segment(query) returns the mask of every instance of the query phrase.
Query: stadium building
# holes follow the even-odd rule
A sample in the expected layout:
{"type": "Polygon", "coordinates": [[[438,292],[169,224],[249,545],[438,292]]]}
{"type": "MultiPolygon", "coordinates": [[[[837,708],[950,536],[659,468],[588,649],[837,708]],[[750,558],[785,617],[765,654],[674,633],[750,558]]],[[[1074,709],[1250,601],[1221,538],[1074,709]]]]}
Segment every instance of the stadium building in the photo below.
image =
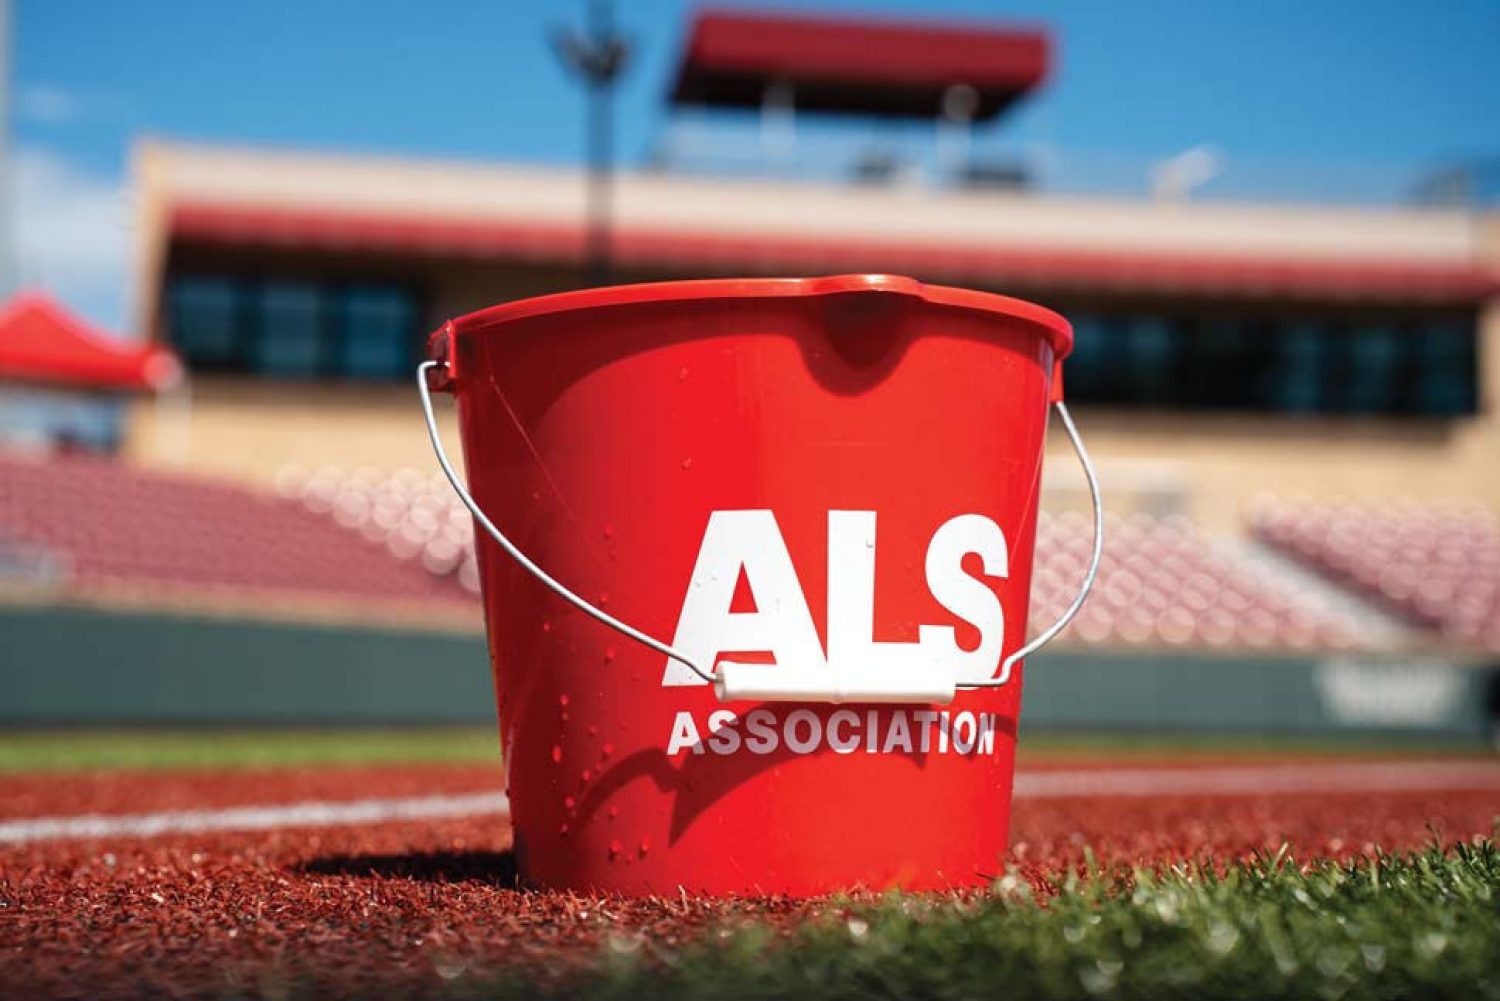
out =
{"type": "MultiPolygon", "coordinates": [[[[1500,460],[1500,215],[1469,207],[1225,202],[1194,199],[1167,183],[1150,199],[1056,193],[1019,169],[959,159],[928,184],[869,159],[813,179],[643,166],[614,175],[609,243],[613,281],[881,271],[1021,296],[1057,309],[1075,323],[1076,350],[1066,367],[1066,393],[1104,478],[1114,528],[1103,586],[1077,625],[1070,688],[1092,692],[1089,704],[1062,703],[1063,681],[1028,698],[1029,714],[1069,725],[1110,724],[1128,689],[1150,689],[1159,715],[1196,713],[1217,698],[1224,725],[1313,726],[1313,720],[1415,728],[1478,725],[1487,681],[1472,669],[1500,652],[1500,460]],[[1265,712],[1223,704],[1224,674],[1191,695],[1207,656],[1255,675],[1265,712]],[[1182,669],[1145,687],[1119,681],[1131,653],[1182,669]]],[[[206,477],[282,494],[473,590],[471,533],[460,510],[444,537],[404,520],[416,479],[433,465],[410,382],[427,334],[447,318],[506,300],[576,288],[588,282],[594,176],[584,169],[321,154],[148,140],[134,151],[138,220],[135,326],[182,357],[191,377],[186,407],[132,406],[124,453],[154,478],[206,477]]],[[[693,22],[671,92],[675,104],[759,107],[771,134],[800,110],[930,118],[952,135],[1000,114],[1047,78],[1048,37],[1036,31],[962,30],[706,13],[693,22]]],[[[1053,429],[1033,616],[1041,622],[1067,599],[1086,552],[1082,484],[1059,429],[1053,429]]],[[[371,590],[357,556],[340,556],[342,572],[355,598],[371,590]]],[[[428,600],[428,583],[395,576],[402,600],[428,600]]],[[[455,586],[436,595],[450,620],[464,593],[455,586]]]]}
{"type": "MultiPolygon", "coordinates": [[[[1247,497],[1264,488],[1297,495],[1500,499],[1500,217],[1463,208],[1238,204],[1046,194],[1021,172],[965,160],[928,185],[855,162],[843,178],[803,181],[655,169],[623,170],[613,184],[612,280],[877,271],[1030,297],[1064,313],[1078,330],[1066,383],[1118,505],[1139,489],[1212,526],[1235,524],[1247,497]]],[[[136,149],[138,328],[180,351],[194,374],[190,445],[172,458],[192,467],[267,481],[286,465],[329,462],[382,467],[428,464],[406,386],[425,334],[449,317],[505,300],[575,288],[586,282],[590,178],[584,169],[426,162],[149,142],[136,149]]],[[[964,31],[711,13],[699,15],[684,46],[672,94],[676,105],[760,106],[770,123],[799,109],[941,119],[945,105],[967,97],[960,127],[998,115],[1044,81],[1050,67],[1048,36],[1031,30],[964,31]]],[[[1065,484],[1071,464],[1057,461],[1048,475],[1065,484]]],[[[139,448],[156,439],[137,427],[139,448]]]]}
{"type": "MultiPolygon", "coordinates": [[[[726,275],[882,271],[1030,297],[1068,315],[1078,335],[1066,382],[1117,499],[1131,482],[1171,483],[1193,516],[1224,523],[1256,489],[1332,495],[1500,498],[1500,428],[1494,405],[1500,386],[1500,220],[1449,210],[1132,202],[959,188],[914,190],[627,172],[616,179],[615,267],[619,281],[726,275]]],[[[425,334],[449,317],[509,299],[579,287],[586,245],[584,172],[564,169],[407,162],[148,143],[137,151],[142,201],[139,323],[183,354],[194,376],[190,467],[266,479],[286,464],[327,462],[332,440],[342,461],[356,465],[424,465],[428,456],[407,386],[425,334]]]]}

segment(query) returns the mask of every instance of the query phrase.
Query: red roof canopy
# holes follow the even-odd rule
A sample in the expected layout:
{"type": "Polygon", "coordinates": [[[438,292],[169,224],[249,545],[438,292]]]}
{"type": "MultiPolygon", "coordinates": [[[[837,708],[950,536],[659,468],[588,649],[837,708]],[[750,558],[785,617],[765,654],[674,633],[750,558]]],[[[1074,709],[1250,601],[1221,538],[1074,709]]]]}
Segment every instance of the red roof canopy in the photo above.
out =
{"type": "Polygon", "coordinates": [[[967,84],[976,98],[972,119],[989,120],[1045,79],[1049,64],[1049,37],[1041,30],[996,27],[982,23],[890,21],[858,17],[811,16],[706,9],[695,16],[672,94],[673,103],[758,108],[772,84],[786,84],[797,109],[891,116],[937,118],[949,87],[967,84]]]}
{"type": "Polygon", "coordinates": [[[17,295],[0,312],[0,380],[105,389],[158,391],[172,386],[182,378],[182,366],[174,354],[160,345],[124,343],[92,327],[48,297],[33,292],[17,295]]]}
{"type": "MultiPolygon", "coordinates": [[[[1479,265],[1391,259],[1370,262],[1299,258],[1274,259],[1223,255],[1046,249],[855,238],[660,230],[624,225],[615,232],[612,249],[618,263],[645,268],[678,267],[688,272],[803,273],[885,272],[911,274],[927,280],[1021,290],[1085,290],[1149,294],[1166,292],[1244,297],[1472,304],[1500,292],[1500,275],[1479,265]]],[[[335,211],[180,205],[171,214],[174,240],[201,246],[280,246],[336,253],[357,252],[496,260],[582,261],[587,240],[582,222],[551,225],[335,211]]]]}

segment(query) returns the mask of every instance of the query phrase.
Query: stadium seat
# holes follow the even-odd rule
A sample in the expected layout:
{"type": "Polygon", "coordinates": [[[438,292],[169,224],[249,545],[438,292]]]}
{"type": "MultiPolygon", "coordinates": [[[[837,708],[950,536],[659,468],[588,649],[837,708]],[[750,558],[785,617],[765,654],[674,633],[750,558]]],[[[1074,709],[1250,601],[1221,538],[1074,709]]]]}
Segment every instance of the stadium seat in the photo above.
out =
{"type": "MultiPolygon", "coordinates": [[[[1293,584],[1278,579],[1220,547],[1184,516],[1158,518],[1138,514],[1108,518],[1106,552],[1095,594],[1063,640],[1095,645],[1228,649],[1345,649],[1358,646],[1359,630],[1339,616],[1309,605],[1293,584]]],[[[383,545],[392,554],[473,595],[479,593],[479,571],[474,552],[473,524],[466,509],[439,478],[408,469],[380,476],[364,471],[348,472],[329,467],[312,470],[287,470],[278,480],[278,490],[307,508],[383,545]]],[[[1072,597],[1089,558],[1091,525],[1083,514],[1068,512],[1039,518],[1030,621],[1034,631],[1060,614],[1072,597]]]]}
{"type": "MultiPolygon", "coordinates": [[[[1066,636],[1088,645],[1141,646],[1164,648],[1345,649],[1358,645],[1358,631],[1346,620],[1303,600],[1294,583],[1281,580],[1237,557],[1180,515],[1163,518],[1134,514],[1106,519],[1106,547],[1095,592],[1066,636]]],[[[1087,517],[1074,512],[1039,517],[1030,619],[1033,630],[1053,620],[1070,602],[1087,563],[1091,530],[1087,517]]]]}
{"type": "Polygon", "coordinates": [[[371,519],[370,505],[358,493],[333,489],[334,480],[324,473],[303,484],[299,501],[261,494],[237,485],[140,469],[108,458],[84,455],[38,457],[0,453],[0,533],[57,555],[66,566],[68,587],[167,585],[199,592],[221,590],[268,592],[341,598],[443,603],[462,608],[472,600],[458,581],[436,577],[391,556],[387,548],[334,528],[320,507],[342,523],[360,526],[371,519]]]}
{"type": "Polygon", "coordinates": [[[1250,507],[1250,529],[1259,541],[1418,625],[1437,630],[1450,639],[1500,652],[1500,526],[1494,512],[1481,507],[1427,504],[1404,498],[1381,504],[1316,504],[1264,497],[1250,507]]]}

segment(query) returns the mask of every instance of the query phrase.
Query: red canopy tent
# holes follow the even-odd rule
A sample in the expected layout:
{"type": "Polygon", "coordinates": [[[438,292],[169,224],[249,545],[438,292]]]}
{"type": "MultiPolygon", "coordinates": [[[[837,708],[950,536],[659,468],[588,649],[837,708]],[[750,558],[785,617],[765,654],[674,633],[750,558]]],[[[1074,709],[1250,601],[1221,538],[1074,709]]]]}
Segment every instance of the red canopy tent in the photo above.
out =
{"type": "Polygon", "coordinates": [[[1050,39],[1044,30],[984,23],[878,20],[861,15],[823,16],[755,10],[708,9],[695,14],[670,99],[677,104],[754,108],[763,105],[769,88],[778,83],[788,86],[791,103],[799,110],[935,119],[943,113],[944,97],[953,86],[969,87],[974,104],[967,117],[974,121],[990,120],[1045,81],[1051,58],[1050,39]]]}
{"type": "Polygon", "coordinates": [[[88,324],[45,295],[24,292],[11,300],[0,312],[0,380],[89,389],[159,392],[173,387],[184,377],[181,363],[171,351],[157,344],[124,344],[88,324]]]}

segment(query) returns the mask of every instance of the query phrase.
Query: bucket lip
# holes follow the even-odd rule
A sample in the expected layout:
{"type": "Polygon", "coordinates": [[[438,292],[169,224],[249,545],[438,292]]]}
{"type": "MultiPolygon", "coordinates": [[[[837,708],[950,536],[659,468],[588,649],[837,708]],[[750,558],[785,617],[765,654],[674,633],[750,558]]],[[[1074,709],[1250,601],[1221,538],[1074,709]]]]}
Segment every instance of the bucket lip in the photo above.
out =
{"type": "Polygon", "coordinates": [[[933,304],[1000,315],[1030,323],[1041,330],[1059,360],[1070,354],[1074,343],[1071,324],[1058,313],[1029,301],[996,293],[926,283],[895,274],[861,273],[814,277],[769,277],[678,280],[597,287],[525,298],[488,307],[451,320],[450,330],[459,335],[478,333],[507,322],[572,311],[661,302],[732,299],[800,298],[853,293],[906,295],[933,304]]]}

